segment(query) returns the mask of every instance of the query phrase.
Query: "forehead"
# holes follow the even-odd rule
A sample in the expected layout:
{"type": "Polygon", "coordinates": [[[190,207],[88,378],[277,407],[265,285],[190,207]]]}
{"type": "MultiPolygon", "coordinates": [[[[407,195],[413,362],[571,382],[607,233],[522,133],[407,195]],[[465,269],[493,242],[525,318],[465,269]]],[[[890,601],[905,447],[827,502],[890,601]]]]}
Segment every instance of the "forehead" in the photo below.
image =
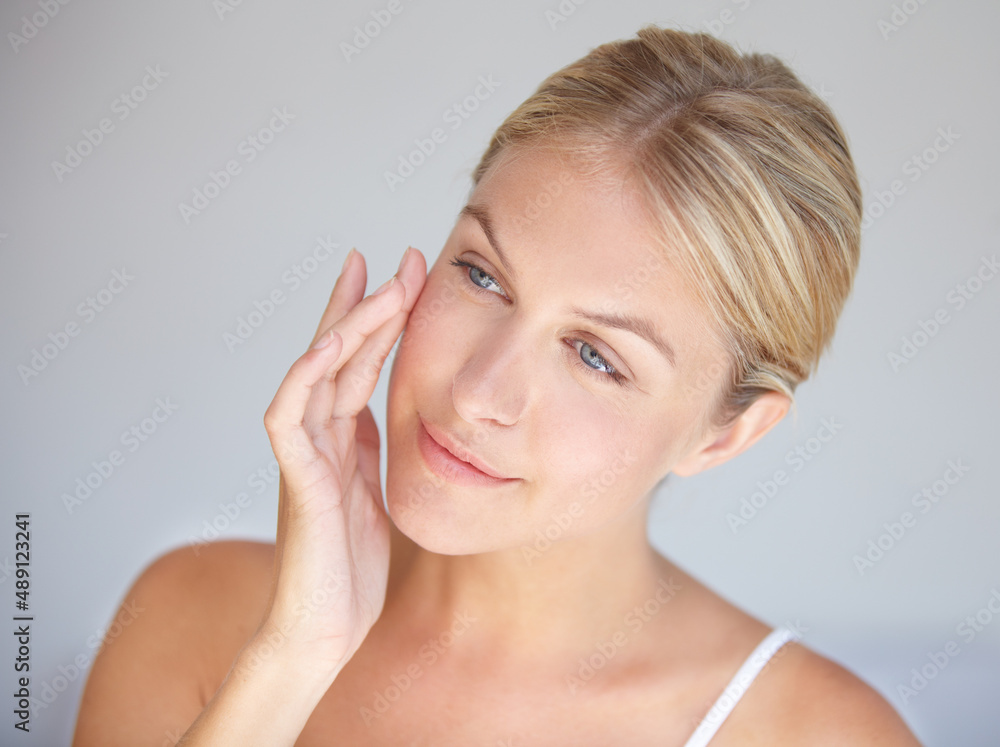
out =
{"type": "MultiPolygon", "coordinates": [[[[646,318],[672,343],[680,365],[696,363],[703,355],[719,359],[720,349],[709,324],[707,312],[654,233],[641,194],[624,168],[612,165],[600,171],[582,169],[580,161],[567,154],[545,150],[523,150],[505,158],[487,172],[469,197],[468,206],[483,214],[497,242],[512,264],[516,282],[527,294],[540,291],[554,308],[569,303],[602,313],[623,313],[646,318]]],[[[470,232],[478,233],[480,220],[467,215],[460,219],[470,232]]]]}
{"type": "Polygon", "coordinates": [[[513,239],[529,243],[535,240],[545,240],[547,245],[558,249],[567,244],[583,248],[599,242],[613,250],[628,246],[654,251],[647,219],[643,211],[638,191],[633,188],[625,169],[608,164],[601,169],[585,168],[581,159],[569,153],[548,148],[515,149],[502,155],[473,191],[469,204],[487,204],[496,223],[513,239]]]}

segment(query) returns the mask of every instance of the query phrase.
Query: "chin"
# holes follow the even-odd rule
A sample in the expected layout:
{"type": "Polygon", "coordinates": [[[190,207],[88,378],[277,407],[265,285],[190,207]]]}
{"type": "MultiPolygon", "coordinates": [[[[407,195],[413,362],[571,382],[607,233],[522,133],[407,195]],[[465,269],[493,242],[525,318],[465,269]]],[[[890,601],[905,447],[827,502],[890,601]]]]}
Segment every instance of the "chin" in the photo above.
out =
{"type": "MultiPolygon", "coordinates": [[[[427,436],[416,404],[436,402],[431,393],[436,383],[446,392],[448,383],[418,380],[420,386],[415,386],[411,371],[427,369],[412,363],[413,350],[401,347],[390,369],[386,414],[386,440],[387,466],[385,492],[389,517],[400,531],[419,546],[429,551],[445,555],[468,555],[521,546],[526,541],[524,524],[527,520],[525,482],[513,479],[507,484],[495,484],[469,473],[470,467],[451,464],[439,446],[427,452],[427,436]]],[[[447,405],[442,404],[439,411],[448,411],[447,405]]],[[[428,403],[427,410],[435,409],[428,403]]]]}
{"type": "Polygon", "coordinates": [[[419,425],[414,412],[412,421],[400,428],[389,428],[387,441],[388,457],[385,493],[390,519],[401,532],[425,550],[445,555],[469,555],[516,547],[528,542],[523,536],[526,513],[523,503],[522,484],[508,489],[499,489],[458,485],[434,473],[425,463],[416,444],[416,433],[419,425]]]}
{"type": "Polygon", "coordinates": [[[505,542],[505,538],[511,528],[497,522],[491,515],[499,508],[509,516],[513,515],[509,504],[488,506],[489,494],[478,495],[476,490],[453,485],[432,473],[419,462],[419,453],[411,455],[416,459],[409,459],[402,453],[393,449],[390,436],[388,452],[394,456],[388,464],[386,482],[386,501],[390,518],[401,532],[425,550],[445,555],[467,555],[502,549],[519,543],[520,538],[511,537],[505,542]]]}

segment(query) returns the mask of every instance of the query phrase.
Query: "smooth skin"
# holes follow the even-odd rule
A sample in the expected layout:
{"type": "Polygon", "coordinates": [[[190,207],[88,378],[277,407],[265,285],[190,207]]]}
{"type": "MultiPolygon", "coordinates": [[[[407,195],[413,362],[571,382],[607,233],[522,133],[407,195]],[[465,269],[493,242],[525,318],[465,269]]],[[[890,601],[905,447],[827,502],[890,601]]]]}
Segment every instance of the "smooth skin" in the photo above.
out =
{"type": "MultiPolygon", "coordinates": [[[[360,253],[348,257],[313,342],[330,341],[305,353],[289,370],[263,420],[281,469],[277,543],[223,542],[167,552],[145,570],[124,598],[142,613],[98,654],[85,689],[73,745],[371,745],[682,745],[769,627],[725,601],[651,548],[645,532],[651,490],[666,473],[695,474],[740,454],[784,417],[790,402],[776,392],[762,397],[734,423],[722,429],[706,425],[716,389],[704,386],[704,374],[722,354],[693,292],[666,263],[647,282],[622,285],[656,251],[627,178],[594,180],[553,154],[538,150],[511,160],[483,177],[468,202],[488,217],[510,273],[477,218],[462,214],[430,273],[419,250],[407,250],[393,283],[380,295],[364,296],[366,269],[360,253]],[[416,446],[421,419],[443,429],[516,482],[500,487],[461,487],[431,472],[416,446]],[[573,318],[571,306],[622,310],[649,317],[676,350],[674,366],[639,336],[573,318]],[[380,436],[367,405],[385,358],[406,327],[392,364],[387,411],[387,517],[378,473],[380,436]],[[557,182],[564,186],[549,208],[525,222],[522,208],[557,182]],[[591,498],[580,487],[617,464],[618,481],[591,498]],[[548,546],[537,535],[568,514],[548,546]],[[602,651],[606,662],[588,674],[585,661],[602,651]],[[628,378],[624,387],[605,378],[612,368],[628,378]]],[[[901,719],[878,693],[844,668],[794,642],[783,648],[754,682],[711,745],[918,745],[901,719]]]]}

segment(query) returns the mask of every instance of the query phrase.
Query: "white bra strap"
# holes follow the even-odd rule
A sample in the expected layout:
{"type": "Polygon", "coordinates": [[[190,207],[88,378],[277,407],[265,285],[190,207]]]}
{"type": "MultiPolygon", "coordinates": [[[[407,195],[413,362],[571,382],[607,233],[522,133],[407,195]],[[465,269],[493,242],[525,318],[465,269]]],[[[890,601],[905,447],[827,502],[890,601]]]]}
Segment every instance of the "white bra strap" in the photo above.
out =
{"type": "Polygon", "coordinates": [[[778,627],[765,638],[746,659],[687,742],[683,747],[705,747],[709,742],[750,685],[774,654],[789,641],[800,639],[799,633],[788,628],[778,627]]]}

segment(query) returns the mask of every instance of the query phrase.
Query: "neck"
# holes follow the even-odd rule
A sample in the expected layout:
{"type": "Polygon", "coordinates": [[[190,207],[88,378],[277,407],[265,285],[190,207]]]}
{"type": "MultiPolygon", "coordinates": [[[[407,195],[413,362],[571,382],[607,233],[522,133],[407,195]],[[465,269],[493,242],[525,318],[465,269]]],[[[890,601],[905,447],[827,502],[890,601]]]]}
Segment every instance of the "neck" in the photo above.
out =
{"type": "Polygon", "coordinates": [[[550,656],[562,652],[573,657],[623,630],[630,613],[638,620],[649,619],[650,599],[660,600],[652,605],[657,608],[672,597],[681,574],[670,575],[672,567],[649,545],[645,527],[649,503],[648,496],[615,522],[589,534],[525,548],[521,547],[470,555],[443,555],[423,549],[392,525],[390,571],[383,615],[393,629],[397,623],[420,634],[446,630],[460,619],[476,633],[466,638],[501,654],[529,657],[550,656]]]}

